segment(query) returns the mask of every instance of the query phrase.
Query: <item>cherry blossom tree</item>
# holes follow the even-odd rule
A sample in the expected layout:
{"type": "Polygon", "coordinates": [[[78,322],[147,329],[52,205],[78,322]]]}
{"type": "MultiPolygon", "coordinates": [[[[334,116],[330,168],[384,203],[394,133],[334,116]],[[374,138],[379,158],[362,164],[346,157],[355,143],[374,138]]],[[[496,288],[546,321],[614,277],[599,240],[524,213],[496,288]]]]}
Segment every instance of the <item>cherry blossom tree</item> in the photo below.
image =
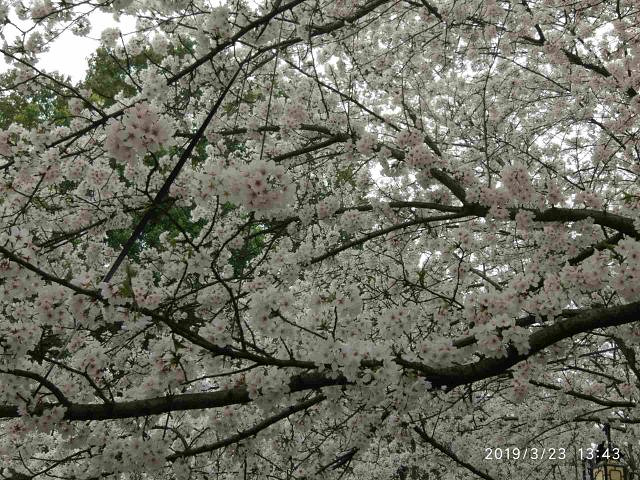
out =
{"type": "Polygon", "coordinates": [[[14,121],[0,132],[0,474],[3,479],[361,479],[581,478],[590,448],[603,441],[606,424],[634,479],[639,467],[640,307],[640,7],[634,2],[607,0],[277,0],[218,3],[202,0],[0,0],[4,58],[10,69],[5,98],[48,98],[66,117],[41,115],[35,125],[14,121]],[[101,51],[120,80],[73,83],[37,62],[61,33],[71,30],[81,42],[90,35],[92,11],[137,17],[135,33],[110,28],[101,33],[101,51]]]}

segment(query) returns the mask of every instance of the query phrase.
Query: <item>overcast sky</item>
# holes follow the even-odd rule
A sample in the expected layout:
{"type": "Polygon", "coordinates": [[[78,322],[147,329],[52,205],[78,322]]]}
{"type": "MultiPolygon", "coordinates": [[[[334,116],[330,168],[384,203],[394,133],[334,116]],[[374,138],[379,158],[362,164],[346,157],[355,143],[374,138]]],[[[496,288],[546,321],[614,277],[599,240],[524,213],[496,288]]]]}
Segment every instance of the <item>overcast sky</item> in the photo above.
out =
{"type": "MultiPolygon", "coordinates": [[[[116,22],[111,14],[95,12],[90,15],[92,29],[89,38],[79,37],[68,31],[62,34],[54,43],[48,52],[42,55],[37,66],[49,72],[56,70],[71,77],[74,82],[81,80],[86,72],[89,56],[98,48],[101,33],[105,28],[118,26],[124,33],[134,30],[136,20],[132,17],[121,17],[120,22],[116,22]]],[[[8,40],[12,39],[17,31],[6,26],[3,32],[8,40]]],[[[5,71],[8,66],[0,54],[0,71],[5,71]]],[[[11,16],[13,22],[17,22],[15,16],[11,16]]]]}

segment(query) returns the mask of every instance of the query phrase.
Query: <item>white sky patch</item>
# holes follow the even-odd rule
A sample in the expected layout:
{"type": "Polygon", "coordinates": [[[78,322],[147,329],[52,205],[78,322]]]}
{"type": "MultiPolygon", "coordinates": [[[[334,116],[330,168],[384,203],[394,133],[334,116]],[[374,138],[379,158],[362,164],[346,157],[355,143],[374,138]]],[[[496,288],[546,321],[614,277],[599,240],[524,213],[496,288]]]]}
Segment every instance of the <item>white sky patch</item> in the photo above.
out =
{"type": "MultiPolygon", "coordinates": [[[[113,15],[104,12],[94,11],[88,15],[92,28],[88,36],[78,36],[67,30],[60,35],[50,46],[48,51],[39,56],[39,60],[36,67],[50,73],[56,71],[65,75],[69,75],[74,83],[83,79],[87,70],[89,57],[96,51],[100,44],[101,32],[107,28],[118,27],[124,35],[135,30],[135,18],[130,16],[120,16],[118,21],[113,15]]],[[[3,34],[10,44],[19,34],[16,28],[8,25],[4,27],[3,34]]],[[[0,73],[9,70],[9,65],[5,62],[4,57],[0,54],[0,73]]],[[[9,15],[14,24],[27,27],[27,22],[18,20],[13,12],[9,15]]]]}
{"type": "Polygon", "coordinates": [[[92,27],[91,34],[87,37],[79,37],[68,31],[64,32],[48,52],[42,56],[39,66],[48,71],[56,70],[71,77],[74,82],[82,80],[88,67],[88,59],[96,50],[99,46],[100,33],[106,28],[117,27],[124,33],[133,31],[135,27],[135,17],[121,17],[119,22],[115,20],[112,15],[101,12],[95,12],[90,15],[92,27]]]}

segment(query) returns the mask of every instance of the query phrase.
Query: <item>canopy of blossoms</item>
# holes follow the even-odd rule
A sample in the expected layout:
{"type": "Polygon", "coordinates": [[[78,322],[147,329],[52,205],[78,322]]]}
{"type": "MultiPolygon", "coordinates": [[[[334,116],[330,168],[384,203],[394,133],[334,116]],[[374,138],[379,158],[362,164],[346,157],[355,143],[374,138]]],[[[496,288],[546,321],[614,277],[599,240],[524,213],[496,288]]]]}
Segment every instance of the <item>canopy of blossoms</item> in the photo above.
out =
{"type": "Polygon", "coordinates": [[[639,467],[640,303],[640,8],[637,2],[609,0],[270,0],[215,2],[203,0],[2,0],[3,57],[16,76],[8,91],[26,95],[48,90],[67,102],[65,118],[28,128],[15,121],[0,133],[0,479],[49,479],[433,479],[580,478],[588,449],[602,441],[606,423],[632,474],[639,467]],[[38,66],[38,59],[63,31],[86,40],[92,11],[137,17],[134,34],[106,29],[100,44],[117,63],[129,88],[113,97],[63,80],[38,66]],[[145,54],[145,68],[133,68],[130,58],[145,54]],[[167,226],[152,244],[148,231],[167,226]],[[128,232],[124,242],[111,242],[116,231],[128,232]]]}

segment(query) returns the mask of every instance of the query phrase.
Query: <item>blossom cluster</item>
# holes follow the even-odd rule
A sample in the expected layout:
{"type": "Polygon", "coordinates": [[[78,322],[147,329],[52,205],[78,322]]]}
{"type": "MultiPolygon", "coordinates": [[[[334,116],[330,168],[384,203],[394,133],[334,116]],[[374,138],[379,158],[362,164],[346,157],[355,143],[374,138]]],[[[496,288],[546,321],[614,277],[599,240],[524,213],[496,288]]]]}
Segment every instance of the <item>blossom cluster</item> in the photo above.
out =
{"type": "Polygon", "coordinates": [[[208,16],[204,24],[204,28],[215,36],[224,39],[230,34],[231,28],[231,24],[229,21],[230,12],[228,7],[224,5],[213,8],[211,12],[208,16]]]}
{"type": "Polygon", "coordinates": [[[235,166],[226,166],[220,161],[210,161],[199,176],[203,192],[207,192],[206,198],[215,195],[219,195],[227,201],[244,207],[248,210],[268,215],[275,213],[293,202],[295,197],[295,191],[292,185],[292,179],[285,171],[283,167],[272,161],[257,160],[235,166]]]}
{"type": "Polygon", "coordinates": [[[283,125],[289,128],[297,128],[299,127],[308,120],[308,114],[301,99],[291,99],[291,101],[287,103],[282,116],[282,121],[283,125]]]}
{"type": "Polygon", "coordinates": [[[340,370],[349,380],[355,380],[358,375],[362,361],[369,359],[371,347],[368,342],[354,340],[348,343],[342,342],[335,342],[328,355],[333,358],[332,365],[333,370],[340,370]]]}
{"type": "Polygon", "coordinates": [[[513,374],[512,385],[514,401],[518,402],[522,402],[528,394],[530,386],[529,380],[535,370],[534,365],[530,362],[522,362],[513,367],[513,374]]]}
{"type": "Polygon", "coordinates": [[[156,438],[144,439],[140,435],[130,437],[124,442],[120,444],[114,442],[107,446],[102,452],[103,462],[107,464],[103,468],[106,468],[110,463],[113,469],[127,471],[157,471],[165,465],[166,447],[161,438],[156,438]]]}
{"type": "MultiPolygon", "coordinates": [[[[422,341],[418,345],[417,353],[418,352],[420,360],[436,367],[450,366],[455,362],[463,360],[465,354],[463,350],[454,346],[450,338],[446,338],[440,337],[422,341]]],[[[502,346],[501,343],[498,348],[501,350],[502,346]]]]}
{"type": "Polygon", "coordinates": [[[603,200],[601,196],[595,192],[591,191],[579,191],[575,196],[574,200],[576,204],[584,204],[588,208],[598,209],[602,209],[603,205],[603,200]]]}
{"type": "Polygon", "coordinates": [[[399,337],[410,328],[411,322],[411,313],[409,309],[402,307],[396,307],[383,312],[380,319],[380,324],[385,335],[391,338],[395,338],[399,337]]]}
{"type": "Polygon", "coordinates": [[[321,220],[329,217],[335,213],[339,209],[340,205],[340,200],[337,196],[333,195],[325,198],[316,203],[315,207],[316,209],[317,218],[321,220]]]}
{"type": "Polygon", "coordinates": [[[369,155],[374,152],[374,148],[377,144],[377,139],[372,133],[364,132],[356,142],[355,146],[358,152],[363,155],[369,155]]]}
{"type": "Polygon", "coordinates": [[[268,408],[274,404],[290,391],[289,382],[289,377],[285,374],[276,370],[270,371],[266,371],[263,369],[256,369],[249,372],[245,375],[245,382],[250,398],[255,399],[261,397],[259,404],[264,408],[268,408]]]}
{"type": "Polygon", "coordinates": [[[101,40],[104,46],[112,48],[116,46],[116,41],[120,38],[121,33],[119,29],[115,28],[108,28],[103,30],[101,34],[101,40]]]}
{"type": "Polygon", "coordinates": [[[36,432],[49,433],[53,427],[60,423],[64,417],[66,409],[62,406],[55,406],[44,409],[40,414],[32,414],[27,411],[23,411],[23,416],[13,424],[13,431],[9,430],[10,433],[14,433],[18,436],[26,434],[28,432],[36,432]]]}
{"type": "Polygon", "coordinates": [[[41,323],[47,325],[61,324],[66,314],[64,309],[61,306],[67,297],[67,293],[64,288],[57,285],[51,285],[43,288],[38,291],[37,299],[35,303],[36,308],[36,312],[41,323]]]}
{"type": "Polygon", "coordinates": [[[286,336],[291,330],[291,325],[283,319],[290,314],[294,314],[297,309],[290,292],[283,292],[273,287],[269,287],[261,291],[256,292],[252,295],[249,315],[256,330],[262,334],[273,337],[286,336]]]}
{"type": "Polygon", "coordinates": [[[343,213],[340,217],[339,221],[340,229],[348,234],[353,234],[360,230],[363,226],[364,222],[363,215],[359,212],[352,210],[343,213]]]}
{"type": "Polygon", "coordinates": [[[31,10],[31,19],[41,19],[52,13],[55,10],[50,0],[38,0],[33,3],[31,10]]]}
{"type": "Polygon", "coordinates": [[[10,157],[13,153],[13,149],[9,140],[11,134],[7,131],[2,131],[0,134],[0,154],[6,157],[10,157]]]}
{"type": "Polygon", "coordinates": [[[332,304],[335,306],[337,314],[342,318],[346,317],[350,318],[354,318],[360,314],[364,305],[359,289],[355,284],[339,290],[335,293],[335,298],[332,304]]]}
{"type": "Polygon", "coordinates": [[[154,352],[151,356],[149,364],[150,369],[148,374],[139,384],[139,393],[140,398],[146,398],[161,395],[163,391],[170,389],[184,382],[185,378],[184,371],[174,363],[169,353],[162,355],[158,353],[154,352]]]}
{"type": "Polygon", "coordinates": [[[518,202],[523,204],[527,204],[533,201],[535,196],[535,192],[529,174],[527,165],[517,163],[513,165],[508,165],[504,167],[501,173],[501,179],[505,187],[511,196],[518,202]]]}
{"type": "Polygon", "coordinates": [[[172,128],[166,119],[162,116],[150,105],[143,102],[140,102],[127,110],[120,122],[112,120],[108,126],[105,147],[108,153],[119,162],[126,163],[133,161],[138,153],[147,151],[155,152],[168,141],[172,134],[172,128]]]}
{"type": "MultiPolygon", "coordinates": [[[[157,100],[162,101],[167,92],[167,85],[165,77],[157,69],[149,68],[141,72],[142,88],[142,92],[145,98],[150,101],[157,100]]],[[[156,142],[160,144],[165,140],[156,142]]]]}
{"type": "Polygon", "coordinates": [[[636,301],[640,299],[640,242],[634,239],[626,238],[619,243],[618,249],[623,256],[625,261],[621,266],[619,272],[612,281],[612,287],[623,297],[629,301],[636,301]]]}
{"type": "Polygon", "coordinates": [[[395,137],[395,142],[398,147],[403,149],[406,148],[416,147],[424,142],[423,138],[417,130],[403,130],[395,137]]]}
{"type": "Polygon", "coordinates": [[[42,333],[42,328],[33,323],[22,321],[18,321],[6,330],[7,335],[3,338],[2,345],[4,352],[8,356],[3,356],[3,361],[10,362],[14,359],[18,359],[26,354],[32,348],[36,345],[39,340],[42,333]]]}
{"type": "Polygon", "coordinates": [[[215,345],[222,346],[228,345],[232,343],[231,326],[228,321],[221,317],[216,317],[210,321],[199,330],[199,335],[215,345]]]}
{"type": "Polygon", "coordinates": [[[609,254],[604,251],[597,251],[578,266],[573,266],[567,265],[560,271],[561,280],[564,288],[568,290],[578,289],[584,292],[594,292],[601,291],[609,284],[609,269],[607,265],[610,261],[609,254]]]}
{"type": "Polygon", "coordinates": [[[438,157],[433,154],[424,143],[419,143],[419,144],[410,146],[405,156],[405,161],[409,167],[423,169],[427,170],[438,165],[439,161],[438,157]]]}

